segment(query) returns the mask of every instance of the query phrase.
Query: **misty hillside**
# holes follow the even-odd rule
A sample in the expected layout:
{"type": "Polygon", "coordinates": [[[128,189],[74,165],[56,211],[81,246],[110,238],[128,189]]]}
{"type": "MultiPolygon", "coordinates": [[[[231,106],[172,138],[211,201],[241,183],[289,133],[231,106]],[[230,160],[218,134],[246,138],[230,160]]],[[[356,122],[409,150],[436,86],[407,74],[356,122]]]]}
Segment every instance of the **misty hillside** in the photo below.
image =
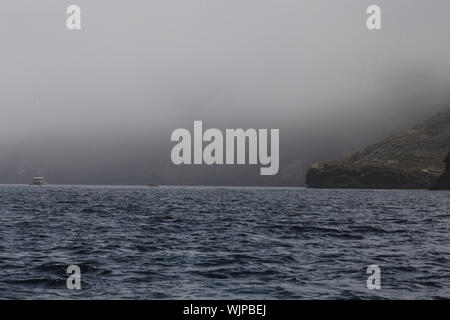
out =
{"type": "Polygon", "coordinates": [[[420,125],[416,126],[410,130],[400,134],[393,135],[350,156],[346,161],[355,162],[387,162],[402,168],[419,169],[425,169],[435,174],[440,174],[444,168],[443,160],[450,148],[450,109],[438,114],[420,125]]]}
{"type": "Polygon", "coordinates": [[[450,149],[450,109],[437,115],[427,121],[403,133],[393,135],[377,143],[371,145],[358,152],[346,157],[343,161],[322,163],[314,165],[307,173],[306,182],[309,187],[322,188],[405,188],[409,189],[422,188],[429,188],[443,172],[445,168],[443,160],[450,149]]]}

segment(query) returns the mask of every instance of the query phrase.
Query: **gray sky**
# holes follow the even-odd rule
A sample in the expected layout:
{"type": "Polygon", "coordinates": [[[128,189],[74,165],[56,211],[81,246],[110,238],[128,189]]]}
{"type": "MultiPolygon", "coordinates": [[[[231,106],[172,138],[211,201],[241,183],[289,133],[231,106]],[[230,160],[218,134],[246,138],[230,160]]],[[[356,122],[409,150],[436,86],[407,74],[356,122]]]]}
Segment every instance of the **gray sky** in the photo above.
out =
{"type": "Polygon", "coordinates": [[[180,126],[192,130],[193,120],[203,120],[206,127],[233,128],[238,127],[279,128],[282,147],[280,157],[283,165],[300,161],[302,169],[314,161],[340,157],[384,136],[407,128],[449,105],[450,61],[449,21],[450,2],[446,0],[425,1],[421,0],[372,1],[356,0],[119,0],[39,0],[1,0],[0,5],[0,149],[0,183],[28,180],[30,170],[43,170],[58,183],[144,183],[159,173],[156,179],[169,183],[251,183],[257,167],[243,180],[241,171],[227,168],[175,168],[170,165],[170,132],[180,126]],[[369,4],[381,5],[383,30],[371,32],[365,26],[365,10],[369,4]],[[82,8],[82,31],[70,31],[65,28],[66,6],[76,4],[82,8]],[[211,169],[218,175],[209,180],[211,169]]]}

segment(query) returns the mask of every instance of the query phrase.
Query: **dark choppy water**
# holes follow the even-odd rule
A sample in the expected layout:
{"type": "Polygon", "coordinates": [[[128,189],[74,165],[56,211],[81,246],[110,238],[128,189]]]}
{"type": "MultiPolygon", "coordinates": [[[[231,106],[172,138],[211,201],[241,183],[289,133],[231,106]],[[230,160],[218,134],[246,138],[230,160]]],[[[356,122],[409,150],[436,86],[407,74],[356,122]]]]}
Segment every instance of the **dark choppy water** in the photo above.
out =
{"type": "Polygon", "coordinates": [[[181,188],[50,186],[41,187],[23,186],[0,186],[0,298],[139,298],[152,299],[181,298],[231,299],[240,298],[270,299],[391,298],[450,298],[450,193],[421,191],[318,190],[269,188],[181,188]],[[78,291],[66,289],[66,271],[69,264],[78,264],[82,271],[82,289],[78,291]],[[369,291],[366,287],[366,269],[368,264],[378,264],[381,268],[381,290],[369,291]]]}

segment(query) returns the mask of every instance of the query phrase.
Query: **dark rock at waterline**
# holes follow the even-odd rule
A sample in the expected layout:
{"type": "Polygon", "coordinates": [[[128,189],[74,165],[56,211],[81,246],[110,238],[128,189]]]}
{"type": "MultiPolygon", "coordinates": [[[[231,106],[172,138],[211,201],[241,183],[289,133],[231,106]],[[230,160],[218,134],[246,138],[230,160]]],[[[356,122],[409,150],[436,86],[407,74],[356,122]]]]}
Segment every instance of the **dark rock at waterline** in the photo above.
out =
{"type": "Polygon", "coordinates": [[[430,189],[433,190],[450,190],[450,151],[444,161],[446,168],[444,172],[434,183],[430,189]]]}
{"type": "Polygon", "coordinates": [[[348,164],[337,163],[333,164],[328,164],[321,167],[308,169],[306,179],[306,183],[309,188],[353,188],[357,189],[361,188],[368,189],[424,189],[429,188],[430,184],[437,178],[433,175],[422,171],[410,171],[397,168],[384,167],[379,165],[366,163],[362,164],[348,164]]]}

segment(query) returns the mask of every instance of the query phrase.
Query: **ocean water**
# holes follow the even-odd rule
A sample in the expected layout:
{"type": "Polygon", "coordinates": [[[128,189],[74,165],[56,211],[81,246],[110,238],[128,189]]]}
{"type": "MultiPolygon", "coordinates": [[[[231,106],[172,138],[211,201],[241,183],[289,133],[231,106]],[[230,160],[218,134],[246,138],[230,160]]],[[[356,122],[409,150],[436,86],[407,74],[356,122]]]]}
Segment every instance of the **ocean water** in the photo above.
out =
{"type": "Polygon", "coordinates": [[[300,188],[139,187],[74,186],[0,186],[0,298],[47,299],[338,299],[417,299],[450,298],[450,192],[359,190],[312,190],[300,188]],[[381,290],[367,290],[367,265],[377,264],[381,270],[381,290]],[[66,267],[74,264],[81,268],[81,290],[68,290],[66,267]]]}

